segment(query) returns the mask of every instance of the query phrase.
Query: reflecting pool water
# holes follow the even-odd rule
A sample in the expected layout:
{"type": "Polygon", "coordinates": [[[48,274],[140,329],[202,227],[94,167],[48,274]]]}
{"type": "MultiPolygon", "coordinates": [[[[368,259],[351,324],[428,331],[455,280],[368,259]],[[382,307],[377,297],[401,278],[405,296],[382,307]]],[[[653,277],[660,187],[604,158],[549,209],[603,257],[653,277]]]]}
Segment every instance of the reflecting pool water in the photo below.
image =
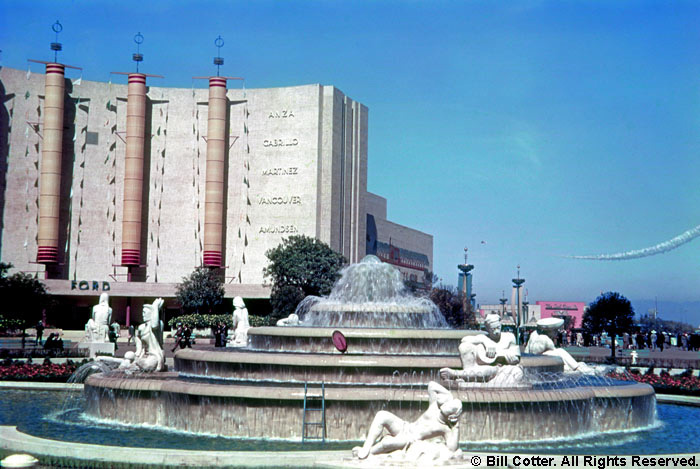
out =
{"type": "MultiPolygon", "coordinates": [[[[0,425],[16,425],[20,431],[34,436],[65,441],[133,447],[172,448],[199,450],[263,451],[332,450],[352,449],[353,442],[307,443],[302,445],[299,441],[277,440],[255,440],[191,434],[153,427],[148,432],[138,431],[134,427],[92,420],[82,415],[80,393],[7,390],[0,392],[0,425]]],[[[472,444],[463,444],[462,449],[470,451],[524,452],[558,454],[642,454],[691,453],[700,451],[700,408],[659,404],[657,408],[658,424],[649,429],[628,433],[620,432],[563,441],[539,441],[535,443],[499,442],[472,444]]]]}

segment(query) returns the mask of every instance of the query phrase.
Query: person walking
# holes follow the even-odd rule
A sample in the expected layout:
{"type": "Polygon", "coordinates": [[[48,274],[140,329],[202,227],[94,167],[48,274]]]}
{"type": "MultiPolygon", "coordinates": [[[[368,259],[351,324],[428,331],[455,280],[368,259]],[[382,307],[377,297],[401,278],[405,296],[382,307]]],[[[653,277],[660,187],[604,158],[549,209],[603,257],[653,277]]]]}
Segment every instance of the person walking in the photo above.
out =
{"type": "Polygon", "coordinates": [[[118,350],[117,340],[119,336],[120,327],[119,323],[115,321],[110,325],[108,333],[109,341],[113,343],[115,347],[115,351],[118,350]]]}
{"type": "Polygon", "coordinates": [[[181,323],[177,323],[177,329],[175,335],[175,343],[173,349],[170,351],[174,352],[184,339],[184,331],[183,327],[181,323]]]}
{"type": "Polygon", "coordinates": [[[657,336],[656,343],[656,345],[660,350],[662,353],[664,349],[665,340],[665,336],[663,332],[660,332],[657,336]]]}
{"type": "Polygon", "coordinates": [[[130,324],[128,330],[128,336],[127,345],[130,345],[133,339],[134,339],[135,329],[134,325],[132,324],[130,324]]]}
{"type": "Polygon", "coordinates": [[[185,325],[183,331],[183,336],[184,340],[180,345],[183,349],[187,347],[192,348],[191,338],[192,334],[192,329],[187,325],[185,325]]]}
{"type": "Polygon", "coordinates": [[[641,350],[644,349],[644,338],[641,332],[638,332],[636,335],[637,349],[641,350]]]}
{"type": "Polygon", "coordinates": [[[36,341],[35,345],[39,346],[43,344],[42,343],[43,332],[45,328],[43,321],[39,320],[37,324],[35,328],[36,328],[36,341]]]}

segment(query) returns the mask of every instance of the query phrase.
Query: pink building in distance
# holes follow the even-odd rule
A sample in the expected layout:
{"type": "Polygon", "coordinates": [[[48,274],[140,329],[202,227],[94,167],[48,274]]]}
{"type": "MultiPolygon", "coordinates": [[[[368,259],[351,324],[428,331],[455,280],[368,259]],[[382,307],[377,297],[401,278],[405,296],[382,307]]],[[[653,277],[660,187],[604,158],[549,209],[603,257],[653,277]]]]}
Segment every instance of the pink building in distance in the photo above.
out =
{"type": "Polygon", "coordinates": [[[550,301],[537,301],[536,304],[540,306],[541,318],[554,317],[559,317],[564,318],[567,316],[571,317],[569,327],[581,329],[584,311],[587,305],[583,302],[550,301]]]}

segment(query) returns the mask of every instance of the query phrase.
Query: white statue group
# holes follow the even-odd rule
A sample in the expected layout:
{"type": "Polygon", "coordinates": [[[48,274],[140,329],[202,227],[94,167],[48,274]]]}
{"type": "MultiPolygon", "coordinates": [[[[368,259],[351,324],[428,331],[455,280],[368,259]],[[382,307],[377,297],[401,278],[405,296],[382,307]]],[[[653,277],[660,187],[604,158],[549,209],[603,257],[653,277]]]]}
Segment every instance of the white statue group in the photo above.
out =
{"type": "MultiPolygon", "coordinates": [[[[382,455],[403,461],[439,463],[460,458],[459,441],[459,420],[462,413],[462,402],[453,396],[447,388],[435,382],[430,382],[427,387],[429,406],[415,422],[408,422],[387,411],[379,411],[372,421],[364,444],[353,449],[353,455],[360,460],[382,455]]],[[[466,335],[458,346],[463,369],[442,368],[439,376],[447,382],[454,382],[460,387],[486,387],[509,388],[521,386],[523,382],[520,348],[513,333],[502,331],[501,317],[494,313],[485,317],[486,334],[466,335]]],[[[103,357],[97,359],[111,363],[127,373],[157,372],[165,370],[160,310],[164,301],[159,297],[151,304],[143,305],[143,321],[135,332],[136,352],[127,352],[123,359],[103,357]]],[[[554,347],[553,336],[563,324],[562,319],[548,318],[538,321],[538,330],[532,333],[525,349],[526,353],[556,356],[562,359],[565,371],[590,373],[594,370],[575,360],[565,350],[554,347]]],[[[108,294],[102,294],[86,327],[86,337],[95,341],[106,341],[112,311],[108,303],[108,294]]],[[[233,301],[234,309],[233,316],[234,334],[232,338],[232,346],[245,347],[248,342],[249,316],[242,298],[236,297],[233,301]]],[[[298,325],[298,317],[289,317],[279,325],[298,325]]]]}
{"type": "MultiPolygon", "coordinates": [[[[111,363],[119,369],[128,373],[165,371],[165,358],[163,350],[163,323],[160,319],[160,311],[164,302],[163,298],[158,298],[151,304],[143,304],[143,321],[135,331],[136,352],[127,351],[122,359],[118,358],[99,356],[98,360],[111,363]]],[[[112,309],[109,305],[109,294],[103,293],[100,297],[98,305],[93,307],[92,315],[85,327],[86,333],[86,340],[90,342],[107,342],[112,309]]],[[[236,296],[233,301],[234,308],[233,317],[234,334],[230,342],[233,347],[246,347],[248,342],[248,331],[250,327],[248,311],[242,298],[236,296]]]]}
{"type": "MultiPolygon", "coordinates": [[[[160,311],[164,302],[163,298],[158,298],[151,304],[143,304],[143,321],[135,331],[136,352],[127,351],[123,359],[110,357],[97,357],[97,360],[103,361],[117,365],[118,370],[124,370],[127,374],[147,372],[165,371],[165,356],[162,348],[163,342],[163,324],[160,318],[160,311]]],[[[108,296],[103,293],[100,298],[100,303],[95,308],[101,307],[101,311],[107,306],[111,317],[111,310],[108,306],[108,296]]],[[[93,308],[93,320],[95,316],[93,308]]]]}

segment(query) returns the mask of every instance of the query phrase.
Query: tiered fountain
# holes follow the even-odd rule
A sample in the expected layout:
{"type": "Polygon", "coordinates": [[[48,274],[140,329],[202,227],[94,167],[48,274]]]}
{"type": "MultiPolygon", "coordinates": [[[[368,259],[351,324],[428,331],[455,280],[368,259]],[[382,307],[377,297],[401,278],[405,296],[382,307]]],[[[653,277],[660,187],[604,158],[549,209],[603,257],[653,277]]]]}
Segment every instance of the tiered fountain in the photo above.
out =
{"type": "MultiPolygon", "coordinates": [[[[330,297],[306,299],[298,311],[303,324],[297,327],[262,327],[249,329],[250,345],[244,349],[180,350],[175,357],[176,372],[142,374],[131,376],[116,372],[89,376],[85,384],[88,414],[132,424],[154,424],[188,431],[254,438],[301,439],[304,415],[305,385],[315,393],[325,387],[325,436],[332,440],[363,440],[374,415],[384,409],[410,421],[427,405],[427,382],[441,380],[439,370],[444,367],[461,368],[458,347],[463,336],[483,333],[449,329],[433,303],[404,294],[398,270],[370,255],[360,263],[345,268],[330,297]],[[333,331],[340,331],[348,342],[345,354],[334,347],[333,331]]],[[[528,440],[564,438],[596,432],[628,430],[650,426],[655,420],[655,396],[651,386],[564,374],[560,358],[544,356],[523,356],[521,362],[525,377],[517,387],[503,388],[476,385],[459,387],[455,383],[442,381],[464,404],[460,437],[461,441],[528,440]]]]}

